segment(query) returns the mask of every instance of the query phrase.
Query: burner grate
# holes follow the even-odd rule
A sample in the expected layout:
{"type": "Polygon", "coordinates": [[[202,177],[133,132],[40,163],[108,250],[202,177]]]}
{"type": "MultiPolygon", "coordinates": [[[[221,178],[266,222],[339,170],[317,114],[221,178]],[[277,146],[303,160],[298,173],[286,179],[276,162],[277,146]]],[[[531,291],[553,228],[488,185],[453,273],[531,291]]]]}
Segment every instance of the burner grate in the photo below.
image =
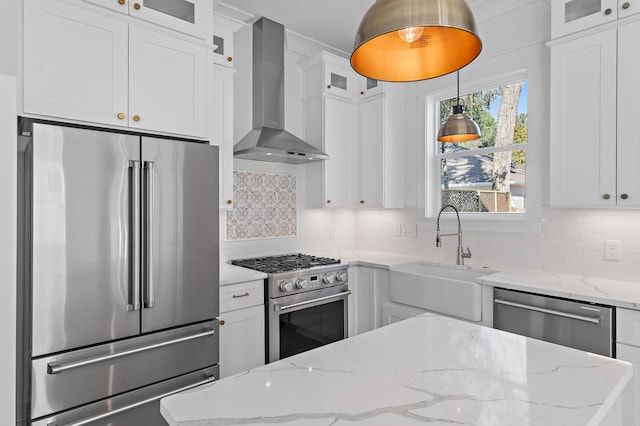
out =
{"type": "Polygon", "coordinates": [[[314,256],[299,253],[295,254],[273,256],[252,258],[233,260],[230,262],[234,265],[267,273],[278,273],[311,268],[321,266],[339,264],[341,260],[331,258],[314,256]]]}

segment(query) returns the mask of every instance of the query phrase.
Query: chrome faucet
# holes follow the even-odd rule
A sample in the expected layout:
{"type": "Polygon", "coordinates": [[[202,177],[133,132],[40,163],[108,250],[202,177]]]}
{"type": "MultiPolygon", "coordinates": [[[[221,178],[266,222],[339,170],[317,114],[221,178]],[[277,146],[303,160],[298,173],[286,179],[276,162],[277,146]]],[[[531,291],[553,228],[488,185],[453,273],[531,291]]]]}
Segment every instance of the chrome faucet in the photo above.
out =
{"type": "Polygon", "coordinates": [[[439,212],[437,218],[437,228],[436,243],[436,247],[441,247],[441,237],[452,236],[458,236],[457,258],[456,265],[464,265],[464,259],[473,257],[468,246],[466,254],[463,249],[462,242],[462,234],[461,223],[459,213],[457,208],[451,204],[447,204],[442,207],[439,212]],[[456,213],[458,228],[458,232],[454,233],[440,234],[440,217],[443,211],[448,208],[453,209],[456,213]]]}

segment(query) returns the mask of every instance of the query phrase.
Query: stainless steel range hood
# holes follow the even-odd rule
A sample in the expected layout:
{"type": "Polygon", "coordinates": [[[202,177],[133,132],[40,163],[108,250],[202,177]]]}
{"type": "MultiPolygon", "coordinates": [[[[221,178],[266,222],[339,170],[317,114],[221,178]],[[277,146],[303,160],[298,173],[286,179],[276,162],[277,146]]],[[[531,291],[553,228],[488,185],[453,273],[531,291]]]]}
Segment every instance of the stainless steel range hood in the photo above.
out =
{"type": "Polygon", "coordinates": [[[284,27],[280,24],[263,17],[254,23],[253,28],[253,129],[234,146],[234,158],[286,163],[302,163],[330,159],[327,154],[292,134],[284,130],[284,27]]]}

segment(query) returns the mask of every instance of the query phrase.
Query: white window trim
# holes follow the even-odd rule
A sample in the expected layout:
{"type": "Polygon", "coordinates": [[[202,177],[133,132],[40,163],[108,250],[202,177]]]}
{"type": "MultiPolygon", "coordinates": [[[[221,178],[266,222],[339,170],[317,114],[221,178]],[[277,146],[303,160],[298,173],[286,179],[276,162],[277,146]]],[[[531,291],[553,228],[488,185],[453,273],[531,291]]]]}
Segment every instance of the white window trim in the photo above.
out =
{"type": "MultiPolygon", "coordinates": [[[[526,146],[521,146],[516,149],[527,149],[527,166],[525,170],[526,198],[526,213],[476,213],[462,212],[460,215],[466,229],[482,231],[535,233],[541,233],[541,210],[542,188],[539,177],[543,170],[541,162],[539,161],[543,143],[542,130],[541,102],[536,93],[541,91],[543,84],[538,65],[473,81],[467,80],[460,90],[462,94],[468,94],[522,80],[528,80],[528,104],[527,108],[528,126],[528,141],[526,146]]],[[[436,218],[440,208],[440,171],[438,147],[436,136],[439,125],[439,102],[456,96],[455,86],[425,96],[425,165],[425,218],[436,218]]],[[[480,149],[476,152],[485,151],[489,152],[509,151],[520,144],[513,144],[505,147],[480,149]]],[[[442,216],[441,221],[455,220],[455,214],[446,212],[442,216]]]]}

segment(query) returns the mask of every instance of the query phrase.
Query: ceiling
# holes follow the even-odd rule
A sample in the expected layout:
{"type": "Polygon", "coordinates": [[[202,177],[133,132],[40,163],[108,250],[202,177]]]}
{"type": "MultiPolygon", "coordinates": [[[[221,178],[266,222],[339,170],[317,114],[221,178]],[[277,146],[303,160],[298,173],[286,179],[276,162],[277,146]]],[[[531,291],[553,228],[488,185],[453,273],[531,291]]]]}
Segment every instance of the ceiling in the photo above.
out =
{"type": "Polygon", "coordinates": [[[248,13],[244,21],[263,16],[280,23],[289,30],[334,48],[348,54],[352,51],[356,31],[361,19],[375,0],[324,0],[320,1],[298,0],[222,0],[217,9],[229,7],[248,13]]]}

